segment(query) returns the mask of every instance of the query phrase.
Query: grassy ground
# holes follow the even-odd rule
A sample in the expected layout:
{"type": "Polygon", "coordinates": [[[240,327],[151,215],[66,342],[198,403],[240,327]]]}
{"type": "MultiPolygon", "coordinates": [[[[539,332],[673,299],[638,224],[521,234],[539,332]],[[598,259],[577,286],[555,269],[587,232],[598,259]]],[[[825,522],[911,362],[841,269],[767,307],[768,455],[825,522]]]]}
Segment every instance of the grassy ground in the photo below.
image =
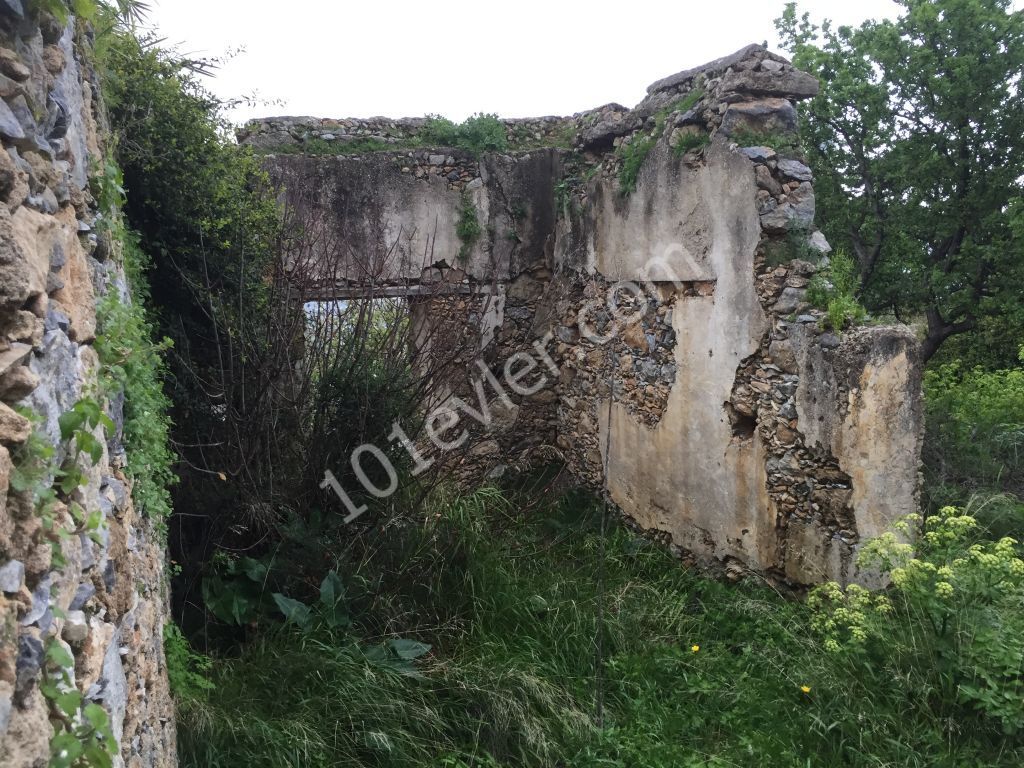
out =
{"type": "MultiPolygon", "coordinates": [[[[180,741],[183,766],[571,766],[575,768],[692,766],[1019,766],[1024,760],[1024,741],[935,689],[927,659],[886,652],[869,657],[827,652],[810,628],[809,608],[760,584],[724,585],[683,567],[659,547],[611,522],[602,536],[600,504],[572,495],[551,506],[528,509],[491,490],[470,497],[436,501],[426,523],[391,527],[383,544],[343,574],[351,626],[335,631],[314,620],[305,628],[263,629],[234,656],[213,660],[213,690],[181,697],[180,741]]],[[[893,647],[914,649],[920,628],[907,621],[893,629],[893,647]]]]}

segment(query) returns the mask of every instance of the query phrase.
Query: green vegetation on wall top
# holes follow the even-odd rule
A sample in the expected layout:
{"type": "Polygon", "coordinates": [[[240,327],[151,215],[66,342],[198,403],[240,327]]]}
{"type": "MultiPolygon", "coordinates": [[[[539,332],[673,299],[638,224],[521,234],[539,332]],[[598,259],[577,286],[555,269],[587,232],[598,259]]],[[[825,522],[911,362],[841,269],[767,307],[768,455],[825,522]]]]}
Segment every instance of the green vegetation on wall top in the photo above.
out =
{"type": "Polygon", "coordinates": [[[458,258],[463,261],[467,260],[473,248],[480,238],[483,230],[478,217],[478,212],[468,192],[463,192],[461,196],[458,211],[458,220],[456,224],[456,233],[461,242],[458,258]]]}
{"type": "MultiPolygon", "coordinates": [[[[315,136],[309,136],[297,142],[284,144],[260,151],[286,154],[325,155],[355,155],[381,151],[397,151],[434,148],[459,149],[474,155],[489,151],[503,151],[509,148],[506,125],[494,114],[475,114],[459,124],[438,115],[429,115],[418,133],[388,141],[373,137],[360,137],[346,141],[325,139],[315,136]]],[[[529,137],[528,141],[533,142],[533,138],[529,137]]]]}
{"type": "Polygon", "coordinates": [[[711,139],[709,134],[703,131],[685,133],[679,136],[673,148],[675,154],[678,158],[687,153],[704,147],[709,144],[711,139]]]}
{"type": "MultiPolygon", "coordinates": [[[[811,304],[825,310],[827,323],[835,331],[842,331],[849,325],[863,322],[867,316],[867,312],[859,302],[855,293],[859,285],[856,264],[848,255],[837,251],[831,255],[828,267],[815,274],[808,286],[807,299],[811,304]]],[[[799,235],[806,238],[806,232],[799,235]]]]}
{"type": "Polygon", "coordinates": [[[624,196],[628,196],[635,191],[640,170],[647,156],[657,143],[658,136],[636,134],[627,141],[621,143],[615,152],[622,162],[619,172],[619,193],[624,196]]]}
{"type": "Polygon", "coordinates": [[[486,151],[502,151],[508,148],[506,128],[497,115],[478,113],[457,124],[450,120],[441,116],[433,115],[427,117],[426,123],[417,139],[425,146],[432,145],[442,147],[460,148],[476,154],[486,151]]]}
{"type": "MultiPolygon", "coordinates": [[[[684,113],[694,107],[704,96],[703,89],[694,89],[685,96],[654,113],[654,127],[649,133],[637,132],[620,143],[616,150],[616,155],[621,161],[618,178],[619,182],[619,193],[626,197],[635,191],[640,170],[647,156],[667,130],[669,117],[674,114],[684,113]]],[[[685,133],[677,142],[673,149],[678,158],[687,152],[702,148],[710,142],[710,136],[702,130],[697,130],[693,133],[685,133]]]]}

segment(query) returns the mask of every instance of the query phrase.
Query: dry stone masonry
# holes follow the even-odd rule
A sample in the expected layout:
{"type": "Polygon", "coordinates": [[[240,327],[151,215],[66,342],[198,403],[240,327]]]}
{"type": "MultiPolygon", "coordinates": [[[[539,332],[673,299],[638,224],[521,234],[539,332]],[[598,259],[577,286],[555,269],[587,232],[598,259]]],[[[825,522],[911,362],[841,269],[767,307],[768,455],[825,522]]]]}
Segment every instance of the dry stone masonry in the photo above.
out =
{"type": "Polygon", "coordinates": [[[812,176],[798,148],[796,103],[817,93],[818,83],[785,60],[753,44],[725,58],[656,82],[633,110],[611,104],[574,116],[505,121],[509,150],[475,156],[457,149],[421,146],[422,120],[273,118],[252,122],[238,135],[261,152],[288,205],[323,242],[315,259],[294,267],[293,276],[311,298],[408,295],[421,325],[452,313],[451,293],[462,294],[463,322],[478,329],[472,351],[499,375],[504,361],[543,338],[560,371],[556,382],[502,410],[502,418],[477,437],[469,456],[479,474],[498,475],[504,466],[557,455],[582,482],[603,490],[631,521],[691,558],[735,576],[751,570],[790,584],[869,579],[854,566],[857,548],[917,506],[921,422],[919,345],[908,328],[875,326],[825,331],[821,313],[805,300],[809,280],[828,263],[829,245],[815,227],[812,176]],[[469,210],[483,236],[464,243],[459,226],[469,210]]]}
{"type": "Polygon", "coordinates": [[[73,21],[61,25],[48,16],[42,24],[15,0],[0,4],[0,313],[0,765],[8,768],[48,766],[55,708],[39,687],[45,668],[63,653],[74,662],[65,672],[68,683],[107,711],[118,752],[113,764],[132,768],[175,765],[174,722],[162,647],[167,600],[164,547],[152,523],[133,506],[121,437],[122,400],[115,395],[104,403],[116,429],[95,428],[103,456],[86,470],[86,483],[59,498],[51,509],[52,527],[16,473],[34,456],[53,450],[42,484],[46,485],[70,453],[57,421],[83,398],[97,398],[96,302],[109,291],[130,302],[124,274],[108,236],[103,236],[96,203],[89,191],[91,174],[102,165],[103,123],[96,80],[87,60],[88,34],[73,21]],[[97,523],[91,532],[82,521],[91,518],[97,523]]]}

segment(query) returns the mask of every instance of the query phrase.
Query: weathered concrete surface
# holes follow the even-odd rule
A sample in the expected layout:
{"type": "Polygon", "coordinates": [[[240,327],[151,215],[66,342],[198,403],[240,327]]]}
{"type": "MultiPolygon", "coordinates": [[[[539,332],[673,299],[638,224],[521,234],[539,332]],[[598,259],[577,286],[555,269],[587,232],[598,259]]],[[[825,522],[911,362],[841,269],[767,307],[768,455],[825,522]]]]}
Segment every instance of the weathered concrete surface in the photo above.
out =
{"type": "Polygon", "coordinates": [[[629,240],[596,239],[596,263],[611,266],[613,278],[637,279],[649,253],[699,253],[699,271],[686,271],[687,264],[673,263],[689,279],[716,280],[714,296],[678,300],[672,321],[677,337],[675,360],[678,372],[663,418],[653,430],[641,424],[620,404],[613,405],[610,425],[602,419],[600,441],[608,444],[607,484],[612,500],[644,527],[668,531],[677,545],[721,560],[732,556],[761,570],[772,565],[774,517],[766,490],[763,449],[758,438],[735,440],[723,404],[729,399],[738,365],[756,350],[767,323],[752,282],[754,252],[760,238],[751,165],[743,157],[720,146],[710,152],[706,164],[694,171],[665,153],[651,159],[658,169],[643,177],[634,203],[641,204],[656,194],[654,184],[674,175],[677,182],[652,213],[660,223],[644,224],[643,207],[629,206],[619,215],[599,207],[602,231],[629,231],[629,240]]]}
{"type": "MultiPolygon", "coordinates": [[[[599,272],[611,280],[695,281],[716,279],[718,271],[713,263],[712,249],[716,220],[728,215],[722,208],[722,198],[728,194],[726,188],[712,188],[680,161],[672,161],[670,147],[660,143],[651,152],[639,175],[636,190],[626,198],[604,179],[595,179],[591,186],[592,209],[590,213],[587,270],[599,272]]],[[[753,188],[750,163],[743,163],[734,170],[742,179],[742,188],[749,192],[749,208],[753,211],[753,188]]]]}
{"type": "Polygon", "coordinates": [[[554,225],[554,188],[558,159],[552,150],[540,150],[516,156],[489,154],[480,159],[456,151],[442,149],[420,152],[384,152],[358,156],[310,157],[299,155],[279,155],[268,158],[267,167],[294,219],[305,231],[311,247],[291,260],[295,278],[313,294],[352,284],[386,286],[431,283],[443,278],[460,282],[503,282],[546,259],[547,237],[554,225]],[[466,214],[476,219],[481,236],[473,243],[459,237],[459,222],[466,214]],[[456,269],[454,279],[446,273],[456,269]]]}
{"type": "Polygon", "coordinates": [[[798,417],[807,443],[830,451],[837,458],[840,468],[851,476],[853,492],[851,503],[861,538],[874,538],[887,530],[893,521],[918,510],[917,477],[921,444],[921,365],[918,341],[908,329],[900,327],[860,328],[846,335],[839,347],[831,351],[815,344],[804,334],[798,347],[802,374],[796,400],[798,417]]]}

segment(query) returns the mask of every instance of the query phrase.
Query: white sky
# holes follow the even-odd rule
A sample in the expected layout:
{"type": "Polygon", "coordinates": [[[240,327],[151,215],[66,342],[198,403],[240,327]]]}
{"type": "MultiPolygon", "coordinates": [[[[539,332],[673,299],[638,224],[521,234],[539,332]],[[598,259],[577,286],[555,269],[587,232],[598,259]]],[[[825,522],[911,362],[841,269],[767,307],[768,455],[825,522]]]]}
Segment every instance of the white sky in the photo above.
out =
{"type": "MultiPolygon", "coordinates": [[[[265,115],[312,115],[324,117],[415,116],[438,113],[459,121],[474,112],[494,112],[504,117],[569,114],[614,101],[633,107],[643,96],[648,83],[732,52],[751,42],[765,42],[777,49],[773,19],[781,14],[785,0],[629,0],[622,2],[559,3],[555,0],[507,0],[499,4],[482,0],[386,0],[347,2],[343,0],[153,0],[148,23],[183,53],[215,57],[242,45],[245,50],[221,68],[208,87],[223,99],[255,94],[261,99],[282,102],[237,108],[230,116],[237,122],[265,115]]],[[[818,21],[827,16],[840,24],[858,24],[868,18],[895,17],[899,8],[890,0],[806,0],[797,6],[818,21]]]]}

